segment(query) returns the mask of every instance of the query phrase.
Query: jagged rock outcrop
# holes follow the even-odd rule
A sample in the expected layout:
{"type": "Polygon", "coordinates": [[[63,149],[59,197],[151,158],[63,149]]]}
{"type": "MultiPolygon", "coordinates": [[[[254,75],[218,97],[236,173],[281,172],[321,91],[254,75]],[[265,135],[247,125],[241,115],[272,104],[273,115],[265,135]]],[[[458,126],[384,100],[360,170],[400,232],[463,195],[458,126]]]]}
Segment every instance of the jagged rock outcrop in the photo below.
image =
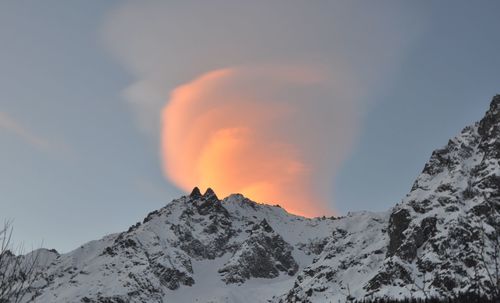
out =
{"type": "MultiPolygon", "coordinates": [[[[464,129],[459,136],[451,140],[445,147],[434,152],[422,173],[416,180],[411,192],[393,212],[392,217],[404,212],[405,216],[403,224],[390,220],[389,231],[398,230],[390,235],[390,249],[395,250],[393,255],[388,255],[393,263],[397,263],[411,273],[412,283],[419,288],[427,287],[426,292],[444,296],[460,291],[465,293],[473,288],[490,289],[487,285],[490,279],[487,272],[488,262],[494,262],[484,251],[494,248],[494,240],[498,238],[500,227],[499,197],[500,191],[500,152],[500,96],[496,96],[492,101],[490,108],[483,119],[474,125],[464,129]],[[479,266],[478,261],[484,259],[484,263],[479,266]]],[[[381,270],[387,273],[395,271],[387,266],[381,270]]]]}
{"type": "Polygon", "coordinates": [[[277,278],[282,271],[292,277],[297,272],[298,266],[291,253],[293,249],[291,245],[284,241],[282,237],[275,232],[264,218],[260,223],[252,225],[246,232],[250,233],[250,237],[246,239],[225,265],[219,271],[223,276],[223,280],[228,283],[242,283],[251,278],[277,278]]]}
{"type": "MultiPolygon", "coordinates": [[[[366,254],[375,256],[377,252],[385,252],[382,257],[368,264],[359,263],[365,254],[359,254],[360,245],[356,243],[351,250],[355,256],[348,267],[343,268],[338,260],[331,262],[325,261],[313,267],[309,266],[300,273],[292,290],[284,297],[286,302],[321,302],[329,298],[345,299],[349,294],[356,298],[372,298],[388,296],[395,298],[437,296],[442,297],[452,297],[459,292],[479,292],[491,295],[495,288],[494,284],[500,282],[495,266],[499,262],[500,208],[500,96],[495,96],[484,118],[479,122],[466,128],[456,137],[450,140],[445,147],[435,151],[414,184],[410,193],[382,219],[388,228],[380,230],[382,234],[373,236],[386,248],[373,248],[366,254]],[[367,270],[365,279],[352,279],[358,275],[351,272],[367,270]],[[351,283],[349,288],[339,286],[351,283]]],[[[338,241],[336,245],[325,248],[320,256],[320,260],[333,251],[337,251],[347,244],[338,241]]]]}

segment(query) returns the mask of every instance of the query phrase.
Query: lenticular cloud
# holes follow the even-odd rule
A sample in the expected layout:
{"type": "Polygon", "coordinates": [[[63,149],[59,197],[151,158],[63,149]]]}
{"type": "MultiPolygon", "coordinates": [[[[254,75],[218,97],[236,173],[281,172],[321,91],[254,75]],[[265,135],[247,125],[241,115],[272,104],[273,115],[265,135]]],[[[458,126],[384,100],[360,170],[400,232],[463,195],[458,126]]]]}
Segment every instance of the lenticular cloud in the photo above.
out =
{"type": "Polygon", "coordinates": [[[293,213],[311,216],[333,213],[334,179],[357,138],[360,112],[365,111],[372,97],[391,76],[400,59],[422,27],[413,9],[391,3],[379,3],[369,6],[351,1],[326,1],[316,5],[305,2],[288,0],[267,2],[251,1],[223,1],[185,1],[173,3],[169,1],[125,1],[111,11],[103,24],[102,38],[114,57],[121,62],[135,80],[123,91],[140,129],[151,138],[156,138],[161,130],[161,156],[164,173],[176,186],[188,191],[194,186],[213,187],[221,196],[240,192],[257,201],[282,205],[293,213]]]}
{"type": "Polygon", "coordinates": [[[346,154],[357,118],[355,102],[341,93],[345,83],[335,82],[330,75],[309,67],[284,67],[266,66],[254,68],[240,67],[217,70],[202,75],[190,82],[176,88],[172,93],[162,112],[162,155],[164,172],[175,184],[187,191],[197,185],[203,188],[211,187],[222,196],[234,193],[241,193],[256,201],[282,205],[290,212],[307,216],[312,216],[333,213],[326,199],[332,186],[331,172],[341,163],[346,154]]]}

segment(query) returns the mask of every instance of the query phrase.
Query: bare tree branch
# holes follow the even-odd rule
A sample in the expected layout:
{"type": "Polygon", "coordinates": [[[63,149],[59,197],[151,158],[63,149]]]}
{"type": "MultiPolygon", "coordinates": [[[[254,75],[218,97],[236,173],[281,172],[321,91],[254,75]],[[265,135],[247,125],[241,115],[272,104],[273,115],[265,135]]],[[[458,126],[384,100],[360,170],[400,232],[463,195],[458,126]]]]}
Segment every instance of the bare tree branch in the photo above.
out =
{"type": "Polygon", "coordinates": [[[22,301],[29,302],[26,295],[29,293],[34,282],[37,277],[37,269],[39,258],[39,252],[34,251],[30,254],[24,255],[24,247],[20,244],[17,249],[13,249],[12,238],[13,229],[11,221],[5,221],[3,226],[0,230],[0,303],[18,303],[22,301]]]}

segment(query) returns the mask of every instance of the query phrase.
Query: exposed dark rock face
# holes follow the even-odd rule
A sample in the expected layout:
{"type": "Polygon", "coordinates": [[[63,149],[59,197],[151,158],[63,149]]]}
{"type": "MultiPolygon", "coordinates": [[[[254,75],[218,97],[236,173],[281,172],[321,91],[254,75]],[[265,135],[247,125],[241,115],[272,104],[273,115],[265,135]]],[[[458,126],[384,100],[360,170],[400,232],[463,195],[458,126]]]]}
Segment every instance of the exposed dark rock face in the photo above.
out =
{"type": "Polygon", "coordinates": [[[207,188],[207,189],[203,196],[204,199],[209,201],[210,200],[215,201],[219,201],[218,197],[217,196],[214,191],[210,188],[207,188]]]}
{"type": "Polygon", "coordinates": [[[322,253],[324,249],[325,246],[329,243],[330,239],[324,238],[320,239],[314,238],[307,243],[300,243],[299,245],[299,249],[303,251],[304,251],[305,254],[309,255],[313,254],[314,255],[318,255],[322,253]]]}
{"type": "MultiPolygon", "coordinates": [[[[500,127],[499,123],[500,119],[500,94],[493,97],[491,102],[490,107],[485,116],[479,123],[478,132],[481,137],[486,139],[491,138],[498,139],[500,135],[500,127]]],[[[489,142],[485,142],[480,146],[484,147],[489,142]]],[[[488,155],[497,156],[490,154],[488,155]]]]}
{"type": "Polygon", "coordinates": [[[185,207],[180,216],[183,224],[173,224],[169,227],[177,236],[179,241],[175,243],[184,251],[196,259],[212,259],[222,256],[229,249],[228,242],[235,232],[232,228],[231,216],[211,189],[207,189],[206,193],[202,197],[195,193],[194,198],[190,195],[185,207]],[[202,228],[201,233],[198,228],[202,228]]]}
{"type": "Polygon", "coordinates": [[[194,187],[190,195],[188,196],[192,199],[198,199],[202,197],[202,195],[198,187],[194,187]]]}
{"type": "Polygon", "coordinates": [[[379,291],[383,286],[392,285],[397,285],[397,280],[402,281],[405,285],[412,283],[412,279],[411,275],[404,267],[397,263],[387,262],[386,266],[388,270],[380,272],[371,279],[365,287],[369,294],[373,292],[379,291]]]}
{"type": "Polygon", "coordinates": [[[173,268],[167,268],[159,264],[154,270],[155,274],[158,276],[161,283],[171,290],[175,290],[179,288],[182,283],[182,285],[191,286],[194,284],[194,280],[192,277],[185,273],[173,268]]]}
{"type": "MultiPolygon", "coordinates": [[[[401,209],[392,213],[389,220],[389,226],[388,231],[390,239],[387,255],[391,256],[395,255],[397,251],[401,248],[404,241],[406,237],[405,237],[404,233],[410,225],[411,219],[409,211],[405,209],[401,209]]],[[[403,255],[408,252],[402,252],[403,255]]]]}
{"type": "Polygon", "coordinates": [[[278,277],[281,271],[291,276],[297,272],[298,266],[291,253],[293,249],[278,233],[277,235],[265,219],[259,223],[253,225],[249,231],[251,235],[235,252],[233,256],[219,271],[223,276],[223,280],[227,283],[242,283],[251,278],[273,278],[278,277]]]}

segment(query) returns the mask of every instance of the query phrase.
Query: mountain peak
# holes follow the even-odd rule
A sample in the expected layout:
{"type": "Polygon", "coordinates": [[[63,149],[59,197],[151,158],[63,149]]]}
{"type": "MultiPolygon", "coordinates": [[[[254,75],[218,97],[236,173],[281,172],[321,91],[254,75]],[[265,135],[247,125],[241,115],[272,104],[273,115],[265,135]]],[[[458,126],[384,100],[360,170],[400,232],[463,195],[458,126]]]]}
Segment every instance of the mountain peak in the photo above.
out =
{"type": "Polygon", "coordinates": [[[213,199],[218,200],[218,198],[214,191],[209,187],[208,189],[207,187],[207,189],[203,195],[204,198],[208,200],[209,200],[213,199]]]}
{"type": "Polygon", "coordinates": [[[498,94],[493,97],[491,105],[493,106],[493,105],[497,106],[500,105],[500,94],[498,94]]]}
{"type": "Polygon", "coordinates": [[[191,197],[189,198],[195,198],[195,199],[203,197],[202,196],[202,195],[198,187],[194,187],[189,196],[191,197]]]}
{"type": "Polygon", "coordinates": [[[500,115],[500,94],[496,94],[492,99],[491,104],[490,102],[490,107],[486,115],[494,115],[498,118],[500,115]]]}
{"type": "Polygon", "coordinates": [[[489,110],[486,113],[484,118],[480,122],[478,131],[481,136],[491,136],[491,135],[495,136],[500,134],[500,95],[495,95],[492,99],[489,110]]]}

